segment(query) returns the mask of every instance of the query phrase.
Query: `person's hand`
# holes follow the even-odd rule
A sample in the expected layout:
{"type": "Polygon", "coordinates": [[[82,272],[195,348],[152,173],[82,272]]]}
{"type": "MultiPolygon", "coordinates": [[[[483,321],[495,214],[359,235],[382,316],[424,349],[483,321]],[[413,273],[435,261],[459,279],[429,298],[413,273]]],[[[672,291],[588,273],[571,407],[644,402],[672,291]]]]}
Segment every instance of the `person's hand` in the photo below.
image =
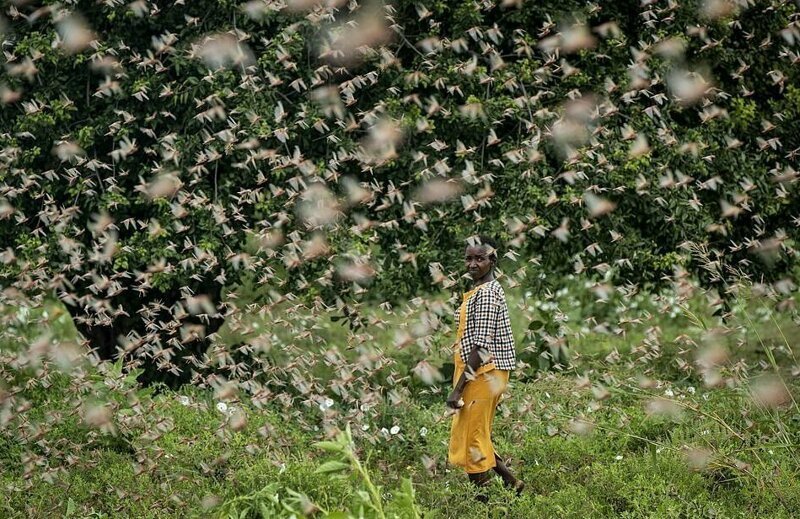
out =
{"type": "Polygon", "coordinates": [[[446,401],[446,406],[452,409],[457,409],[462,408],[464,404],[461,393],[457,391],[453,391],[448,397],[446,401]]]}

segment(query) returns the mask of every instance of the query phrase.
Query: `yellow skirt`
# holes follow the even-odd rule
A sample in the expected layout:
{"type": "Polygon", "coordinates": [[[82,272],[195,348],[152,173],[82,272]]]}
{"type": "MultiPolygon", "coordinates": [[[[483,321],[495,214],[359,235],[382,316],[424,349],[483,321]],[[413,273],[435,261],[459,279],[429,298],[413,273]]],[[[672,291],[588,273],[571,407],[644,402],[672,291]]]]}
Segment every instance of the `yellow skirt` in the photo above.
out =
{"type": "MultiPolygon", "coordinates": [[[[491,438],[491,431],[496,408],[502,394],[505,390],[509,379],[509,371],[495,369],[494,365],[488,364],[477,371],[475,379],[468,382],[464,388],[463,397],[464,405],[455,413],[452,425],[449,445],[448,460],[451,464],[463,467],[468,474],[485,472],[496,466],[495,453],[491,438]]],[[[454,378],[455,385],[466,367],[457,354],[454,378]]]]}

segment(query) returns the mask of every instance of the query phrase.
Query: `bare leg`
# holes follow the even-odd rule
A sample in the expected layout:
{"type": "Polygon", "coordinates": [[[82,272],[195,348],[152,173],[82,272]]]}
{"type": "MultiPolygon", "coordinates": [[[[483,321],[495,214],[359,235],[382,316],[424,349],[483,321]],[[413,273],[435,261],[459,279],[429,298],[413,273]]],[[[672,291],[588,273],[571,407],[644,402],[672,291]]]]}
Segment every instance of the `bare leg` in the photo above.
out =
{"type": "Polygon", "coordinates": [[[495,452],[495,457],[496,465],[494,469],[501,477],[505,486],[516,490],[518,494],[523,490],[524,483],[516,478],[498,455],[495,452]]]}

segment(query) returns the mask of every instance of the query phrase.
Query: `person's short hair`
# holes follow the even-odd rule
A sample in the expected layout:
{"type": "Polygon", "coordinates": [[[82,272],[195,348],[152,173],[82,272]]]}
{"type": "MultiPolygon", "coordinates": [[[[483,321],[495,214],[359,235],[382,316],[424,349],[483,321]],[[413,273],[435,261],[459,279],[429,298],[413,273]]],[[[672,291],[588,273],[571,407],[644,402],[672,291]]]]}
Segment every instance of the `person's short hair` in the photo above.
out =
{"type": "Polygon", "coordinates": [[[495,239],[486,235],[482,234],[477,236],[473,236],[467,239],[468,246],[477,245],[485,245],[491,247],[492,251],[490,254],[490,258],[494,259],[495,262],[497,262],[499,257],[498,252],[498,247],[497,243],[495,239]]]}

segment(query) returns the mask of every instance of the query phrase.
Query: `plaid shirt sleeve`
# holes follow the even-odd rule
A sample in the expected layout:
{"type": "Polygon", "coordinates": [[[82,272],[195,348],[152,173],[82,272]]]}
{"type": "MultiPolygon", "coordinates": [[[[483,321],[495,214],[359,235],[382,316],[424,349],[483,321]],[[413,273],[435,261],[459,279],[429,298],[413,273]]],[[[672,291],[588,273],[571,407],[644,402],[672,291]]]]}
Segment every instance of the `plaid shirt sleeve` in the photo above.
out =
{"type": "Polygon", "coordinates": [[[493,360],[496,368],[503,370],[513,370],[516,366],[516,349],[510,322],[509,310],[503,289],[498,285],[499,298],[498,321],[495,338],[492,345],[493,360]]]}
{"type": "Polygon", "coordinates": [[[461,347],[460,352],[462,360],[467,364],[469,355],[477,347],[482,357],[482,364],[485,364],[483,357],[489,355],[491,342],[494,338],[498,320],[500,302],[495,291],[490,286],[477,291],[468,302],[466,325],[461,341],[461,347]]]}

